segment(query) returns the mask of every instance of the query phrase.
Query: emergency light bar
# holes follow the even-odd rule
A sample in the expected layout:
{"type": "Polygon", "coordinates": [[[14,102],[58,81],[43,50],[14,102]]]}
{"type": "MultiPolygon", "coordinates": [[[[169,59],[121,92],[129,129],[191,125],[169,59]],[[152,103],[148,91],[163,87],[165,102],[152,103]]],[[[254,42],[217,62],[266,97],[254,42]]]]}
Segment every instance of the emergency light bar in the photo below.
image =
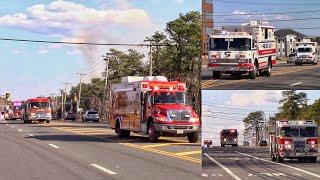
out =
{"type": "Polygon", "coordinates": [[[316,123],[314,121],[308,120],[306,121],[278,121],[276,122],[280,125],[298,125],[309,124],[313,125],[316,123]]]}

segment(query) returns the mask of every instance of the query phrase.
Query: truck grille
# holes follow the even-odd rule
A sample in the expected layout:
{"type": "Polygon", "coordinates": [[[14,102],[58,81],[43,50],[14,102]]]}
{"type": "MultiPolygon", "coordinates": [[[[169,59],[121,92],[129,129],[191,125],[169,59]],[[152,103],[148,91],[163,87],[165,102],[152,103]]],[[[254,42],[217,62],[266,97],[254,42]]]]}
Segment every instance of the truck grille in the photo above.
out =
{"type": "Polygon", "coordinates": [[[46,113],[41,111],[42,112],[36,112],[36,115],[38,119],[46,119],[46,113]]]}
{"type": "Polygon", "coordinates": [[[294,146],[295,150],[304,150],[305,148],[305,141],[294,141],[294,146]]]}
{"type": "Polygon", "coordinates": [[[176,121],[189,121],[191,117],[191,115],[190,111],[184,110],[181,111],[175,110],[171,111],[169,111],[169,116],[171,120],[176,121]]]}

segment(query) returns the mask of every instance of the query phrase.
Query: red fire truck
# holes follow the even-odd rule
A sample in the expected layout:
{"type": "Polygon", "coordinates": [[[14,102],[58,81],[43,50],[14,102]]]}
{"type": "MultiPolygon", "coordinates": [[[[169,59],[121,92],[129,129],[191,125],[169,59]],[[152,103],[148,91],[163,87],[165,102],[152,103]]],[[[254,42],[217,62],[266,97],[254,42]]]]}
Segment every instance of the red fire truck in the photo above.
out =
{"type": "Polygon", "coordinates": [[[42,123],[46,121],[46,123],[49,123],[52,118],[51,111],[50,100],[47,98],[41,97],[37,97],[39,98],[30,99],[23,103],[23,119],[24,123],[32,123],[32,121],[37,121],[40,123],[42,123]]]}
{"type": "Polygon", "coordinates": [[[9,115],[9,119],[14,120],[18,119],[22,119],[22,102],[20,101],[15,101],[11,103],[11,109],[9,115]]]}
{"type": "Polygon", "coordinates": [[[276,121],[276,124],[273,126],[269,126],[270,142],[270,152],[272,161],[282,162],[286,159],[291,159],[308,160],[312,162],[317,162],[318,150],[318,126],[312,121],[276,121]]]}
{"type": "Polygon", "coordinates": [[[225,129],[220,132],[220,137],[221,147],[225,147],[225,145],[230,145],[234,147],[237,147],[238,145],[238,134],[237,129],[225,129]]]}
{"type": "Polygon", "coordinates": [[[113,84],[111,87],[110,116],[109,124],[120,137],[128,137],[131,131],[148,136],[151,142],[156,142],[160,136],[168,135],[173,136],[187,136],[190,143],[196,143],[198,139],[199,129],[200,124],[198,115],[196,114],[191,105],[186,104],[186,83],[174,81],[170,82],[164,76],[158,76],[156,77],[129,77],[123,78],[123,83],[117,84],[113,84]]]}

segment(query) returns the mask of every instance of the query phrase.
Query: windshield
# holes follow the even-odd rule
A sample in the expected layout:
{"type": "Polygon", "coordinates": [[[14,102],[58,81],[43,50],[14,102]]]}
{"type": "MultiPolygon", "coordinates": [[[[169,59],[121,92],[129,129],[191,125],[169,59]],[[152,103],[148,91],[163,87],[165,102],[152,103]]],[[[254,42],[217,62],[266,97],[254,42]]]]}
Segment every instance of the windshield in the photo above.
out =
{"type": "Polygon", "coordinates": [[[185,93],[181,92],[175,92],[177,93],[169,92],[155,92],[154,95],[154,104],[185,104],[186,101],[186,97],[185,93]]]}
{"type": "Polygon", "coordinates": [[[284,137],[298,137],[299,135],[299,133],[298,128],[292,127],[282,127],[280,131],[280,135],[284,137]]]}
{"type": "Polygon", "coordinates": [[[300,131],[300,136],[303,137],[318,137],[317,128],[315,127],[303,127],[305,128],[301,128],[300,131]]]}
{"type": "Polygon", "coordinates": [[[31,108],[49,108],[49,102],[31,102],[30,105],[31,108]]]}
{"type": "Polygon", "coordinates": [[[99,114],[97,112],[93,111],[89,111],[88,114],[99,114]]]}
{"type": "Polygon", "coordinates": [[[246,51],[251,50],[251,39],[245,38],[211,38],[209,42],[210,50],[213,51],[246,51]]]}
{"type": "Polygon", "coordinates": [[[298,48],[298,52],[301,53],[312,52],[312,48],[298,48]]]}
{"type": "Polygon", "coordinates": [[[237,137],[237,133],[235,130],[234,132],[228,131],[223,131],[222,134],[224,137],[237,137]]]}

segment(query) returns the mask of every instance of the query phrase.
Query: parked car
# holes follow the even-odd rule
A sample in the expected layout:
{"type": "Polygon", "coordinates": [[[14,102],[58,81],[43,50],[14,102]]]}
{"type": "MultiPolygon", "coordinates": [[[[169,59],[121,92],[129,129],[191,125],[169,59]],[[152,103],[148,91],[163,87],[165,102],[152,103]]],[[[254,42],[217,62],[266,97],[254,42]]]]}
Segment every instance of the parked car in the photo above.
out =
{"type": "Polygon", "coordinates": [[[267,146],[267,141],[265,140],[260,140],[259,142],[259,146],[267,146]]]}
{"type": "Polygon", "coordinates": [[[97,111],[89,110],[88,110],[84,113],[86,114],[83,114],[82,118],[83,122],[93,121],[95,122],[99,122],[99,115],[97,111]]]}
{"type": "Polygon", "coordinates": [[[249,142],[248,141],[244,141],[243,144],[243,146],[249,146],[249,142]]]}
{"type": "Polygon", "coordinates": [[[68,111],[65,119],[67,120],[71,120],[75,121],[76,117],[76,113],[71,111],[69,113],[68,111]]]}
{"type": "Polygon", "coordinates": [[[296,54],[293,54],[293,53],[289,55],[287,62],[288,64],[295,63],[296,54]]]}

